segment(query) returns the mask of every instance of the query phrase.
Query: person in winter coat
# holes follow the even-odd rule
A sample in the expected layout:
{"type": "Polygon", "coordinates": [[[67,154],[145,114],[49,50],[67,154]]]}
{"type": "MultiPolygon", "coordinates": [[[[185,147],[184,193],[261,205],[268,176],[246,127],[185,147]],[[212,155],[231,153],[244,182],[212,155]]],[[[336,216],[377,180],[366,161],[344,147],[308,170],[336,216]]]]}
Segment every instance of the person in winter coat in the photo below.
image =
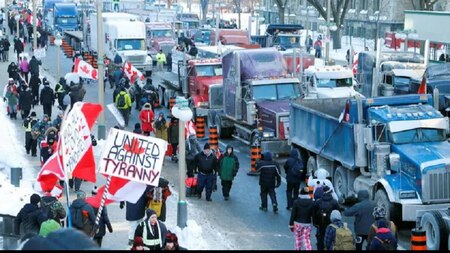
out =
{"type": "Polygon", "coordinates": [[[120,83],[120,81],[124,75],[124,74],[123,70],[119,67],[117,67],[112,73],[112,82],[110,82],[111,86],[110,85],[111,89],[115,86],[117,87],[120,83]]]}
{"type": "Polygon", "coordinates": [[[291,211],[292,205],[294,200],[298,198],[299,191],[301,182],[304,182],[306,173],[305,173],[302,159],[301,158],[298,149],[292,149],[289,157],[285,163],[284,168],[286,175],[287,187],[286,191],[287,201],[287,205],[286,209],[291,211]]]}
{"type": "Polygon", "coordinates": [[[63,111],[59,111],[56,117],[52,122],[52,126],[56,128],[58,132],[60,130],[63,119],[64,113],[63,111]]]}
{"type": "Polygon", "coordinates": [[[11,119],[17,119],[17,108],[19,101],[19,95],[17,89],[15,85],[11,85],[9,84],[7,88],[7,91],[5,96],[8,102],[7,105],[8,105],[8,109],[9,115],[11,119]]]}
{"type": "Polygon", "coordinates": [[[82,191],[77,191],[77,199],[74,200],[70,206],[70,211],[72,222],[73,227],[83,232],[87,235],[90,235],[91,231],[94,226],[95,221],[96,217],[93,207],[87,203],[85,199],[87,195],[82,191]]]}
{"type": "Polygon", "coordinates": [[[158,219],[164,222],[166,221],[166,210],[167,210],[166,206],[166,202],[167,198],[171,195],[171,193],[168,180],[162,177],[161,176],[158,183],[158,187],[153,188],[147,193],[147,197],[148,201],[152,201],[153,199],[157,200],[162,201],[161,209],[159,214],[158,219]]]}
{"type": "Polygon", "coordinates": [[[169,231],[168,231],[165,236],[166,240],[164,241],[166,242],[165,246],[163,250],[170,250],[174,251],[183,250],[187,250],[187,249],[180,246],[178,242],[178,238],[176,234],[169,231]]]}
{"type": "Polygon", "coordinates": [[[65,228],[56,230],[48,234],[47,237],[37,236],[32,237],[23,245],[22,250],[42,250],[43,252],[47,251],[56,250],[99,250],[98,246],[90,237],[83,233],[75,229],[71,228],[65,228]]]}
{"type": "Polygon", "coordinates": [[[47,235],[56,230],[61,229],[61,225],[59,223],[52,219],[50,219],[48,220],[43,222],[40,227],[39,234],[40,236],[47,237],[47,235]]]}
{"type": "Polygon", "coordinates": [[[135,123],[134,130],[133,128],[133,133],[140,134],[142,135],[143,133],[143,131],[142,131],[140,123],[135,123]]]}
{"type": "Polygon", "coordinates": [[[115,99],[115,104],[117,108],[120,112],[124,119],[125,123],[125,127],[129,126],[128,125],[130,112],[131,106],[132,108],[132,103],[130,95],[123,86],[121,89],[121,90],[115,99]],[[122,99],[123,96],[123,101],[122,99]]]}
{"type": "Polygon", "coordinates": [[[308,181],[308,186],[313,187],[314,187],[314,193],[315,193],[317,189],[327,186],[331,189],[331,193],[333,198],[338,201],[338,197],[334,191],[334,187],[332,183],[329,179],[327,179],[329,176],[329,172],[324,169],[320,168],[315,171],[314,174],[315,177],[312,177],[312,175],[309,176],[308,181]]]}
{"type": "Polygon", "coordinates": [[[40,104],[43,105],[43,113],[49,116],[50,120],[51,119],[52,111],[52,106],[53,106],[55,102],[55,98],[53,89],[50,86],[49,82],[47,81],[45,82],[44,83],[44,87],[41,92],[40,100],[40,104]]]}
{"type": "Polygon", "coordinates": [[[20,61],[19,66],[21,73],[24,78],[25,82],[28,83],[29,68],[29,64],[27,58],[25,57],[20,61]]]}
{"type": "Polygon", "coordinates": [[[187,177],[190,178],[194,177],[194,173],[196,173],[195,157],[200,151],[201,153],[201,147],[196,136],[197,135],[189,135],[188,139],[187,139],[185,147],[186,147],[185,157],[187,170],[187,177]]]}
{"type": "Polygon", "coordinates": [[[177,155],[177,150],[179,142],[179,121],[177,118],[173,117],[172,117],[170,121],[169,125],[167,129],[167,139],[168,143],[172,146],[172,153],[171,160],[177,162],[178,160],[176,153],[177,155]]]}
{"type": "Polygon", "coordinates": [[[14,51],[16,52],[17,56],[16,61],[19,62],[19,58],[20,54],[24,51],[24,45],[21,39],[17,38],[16,37],[14,44],[14,51]]]}
{"type": "Polygon", "coordinates": [[[30,85],[33,96],[33,105],[38,105],[39,101],[39,93],[40,89],[41,81],[39,77],[34,75],[31,75],[29,85],[30,85]]]}
{"type": "Polygon", "coordinates": [[[14,220],[15,230],[17,234],[24,235],[28,233],[38,233],[40,228],[38,221],[37,216],[39,212],[39,204],[42,198],[37,194],[32,194],[30,197],[30,203],[25,204],[21,209],[14,220]]]}
{"type": "Polygon", "coordinates": [[[138,236],[139,237],[135,237],[134,240],[132,247],[129,249],[133,251],[143,250],[141,251],[145,250],[143,240],[143,238],[138,236]]]}
{"type": "Polygon", "coordinates": [[[204,188],[206,187],[206,201],[212,201],[211,196],[213,188],[214,178],[217,176],[214,174],[218,172],[218,161],[216,155],[212,152],[208,143],[204,145],[203,151],[199,153],[195,156],[194,161],[198,170],[198,181],[197,189],[199,194],[198,198],[201,198],[202,193],[204,188]]]}
{"type": "Polygon", "coordinates": [[[324,241],[325,231],[327,227],[331,222],[330,214],[334,210],[340,210],[340,207],[337,201],[331,195],[332,191],[330,187],[325,186],[320,189],[323,189],[323,196],[319,199],[315,200],[314,209],[313,223],[316,227],[317,249],[322,251],[324,248],[324,241]]]}
{"type": "Polygon", "coordinates": [[[37,155],[37,143],[36,139],[33,138],[32,134],[32,130],[34,126],[37,122],[36,115],[35,111],[31,112],[30,116],[25,119],[23,125],[25,129],[25,147],[27,154],[31,154],[34,157],[38,156],[37,155]]]}
{"type": "Polygon", "coordinates": [[[139,119],[141,123],[142,127],[143,134],[147,136],[150,136],[150,133],[153,132],[153,126],[154,118],[154,114],[152,109],[150,103],[145,103],[139,115],[139,119]]]}
{"type": "Polygon", "coordinates": [[[165,245],[165,241],[166,237],[167,229],[164,223],[158,220],[156,213],[153,209],[146,209],[146,218],[144,221],[140,222],[135,231],[134,237],[143,237],[144,247],[149,250],[161,250],[165,245]]]}
{"type": "Polygon", "coordinates": [[[32,56],[31,61],[30,59],[29,66],[31,75],[39,76],[39,65],[43,64],[42,63],[39,59],[38,61],[35,56],[32,56]]]}
{"type": "Polygon", "coordinates": [[[168,124],[165,118],[164,113],[160,112],[158,115],[158,118],[154,121],[154,125],[153,125],[155,133],[155,137],[158,138],[162,139],[167,141],[168,137],[167,138],[168,132],[167,134],[168,124]]]}
{"type": "Polygon", "coordinates": [[[8,39],[4,37],[4,38],[0,40],[0,44],[4,45],[3,46],[3,50],[1,55],[2,61],[3,62],[8,62],[9,60],[9,49],[11,45],[8,39]]]}
{"type": "Polygon", "coordinates": [[[62,76],[59,81],[55,86],[55,98],[57,99],[59,107],[63,108],[64,106],[63,100],[65,95],[67,91],[65,90],[66,86],[66,82],[64,78],[62,76]]]}
{"type": "MultiPolygon", "coordinates": [[[[110,233],[113,233],[113,228],[109,219],[107,212],[106,206],[104,206],[100,217],[99,223],[97,228],[98,228],[97,232],[94,236],[94,239],[99,246],[100,247],[102,246],[102,242],[103,238],[106,234],[106,227],[110,233]]],[[[94,212],[95,216],[95,218],[98,214],[99,209],[98,208],[94,208],[94,212]]]]}
{"type": "Polygon", "coordinates": [[[33,105],[33,96],[31,91],[27,85],[22,85],[22,90],[19,95],[19,107],[21,111],[21,119],[24,120],[27,118],[30,112],[33,105]]]}
{"type": "Polygon", "coordinates": [[[380,221],[384,221],[387,225],[387,227],[395,238],[398,239],[398,230],[394,222],[392,221],[388,221],[386,218],[386,211],[384,207],[380,207],[376,206],[374,209],[372,214],[375,220],[375,221],[370,228],[367,239],[367,249],[369,249],[372,242],[377,231],[379,226],[378,225],[380,221]]]}
{"type": "Polygon", "coordinates": [[[70,86],[70,90],[69,94],[70,98],[70,103],[72,109],[73,107],[73,106],[76,102],[80,102],[83,101],[86,91],[81,83],[75,84],[71,82],[70,86]]]}
{"type": "Polygon", "coordinates": [[[57,139],[58,135],[57,134],[58,130],[54,127],[50,127],[46,130],[45,134],[45,138],[40,144],[40,151],[41,165],[44,165],[47,160],[51,157],[51,155],[57,152],[57,144],[58,140],[57,139]]]}
{"type": "Polygon", "coordinates": [[[47,130],[51,125],[51,123],[49,120],[49,119],[48,115],[44,115],[42,119],[43,120],[38,121],[33,127],[32,131],[32,135],[36,136],[37,143],[39,143],[39,145],[44,138],[45,138],[45,134],[47,130]]]}
{"type": "Polygon", "coordinates": [[[361,240],[357,240],[356,250],[361,251],[364,240],[367,240],[368,235],[370,227],[374,222],[374,218],[372,214],[369,210],[374,210],[376,203],[369,198],[369,192],[366,190],[359,190],[358,193],[358,203],[347,209],[343,213],[344,216],[355,216],[354,229],[356,236],[361,237],[361,240]]]}
{"type": "Polygon", "coordinates": [[[340,228],[344,227],[344,223],[342,222],[342,218],[341,213],[337,210],[333,210],[330,215],[331,223],[326,227],[324,239],[325,249],[328,250],[334,250],[334,246],[336,243],[336,227],[340,228]]]}
{"type": "Polygon", "coordinates": [[[154,186],[147,185],[146,189],[144,192],[136,202],[137,203],[133,203],[126,201],[120,202],[120,209],[126,208],[126,219],[129,225],[128,236],[129,242],[127,243],[131,246],[133,244],[135,236],[135,232],[138,225],[142,222],[145,215],[145,212],[147,205],[148,200],[147,197],[148,194],[154,186]]]}
{"type": "Polygon", "coordinates": [[[312,221],[314,205],[314,201],[310,198],[309,193],[308,187],[303,187],[300,192],[299,198],[294,200],[291,213],[289,225],[290,229],[295,233],[295,250],[312,250],[311,241],[312,221]]]}
{"type": "Polygon", "coordinates": [[[321,58],[322,54],[322,41],[320,35],[314,44],[315,53],[315,57],[317,58],[321,58]]]}
{"type": "Polygon", "coordinates": [[[66,218],[67,213],[65,208],[59,200],[54,196],[50,193],[53,188],[51,189],[43,189],[44,193],[42,197],[41,198],[40,205],[41,213],[38,220],[40,225],[45,221],[49,219],[53,219],[61,225],[61,221],[66,218]]]}
{"type": "Polygon", "coordinates": [[[389,228],[389,226],[386,220],[379,220],[377,223],[377,228],[376,233],[373,238],[370,245],[369,246],[369,250],[385,251],[388,250],[396,250],[398,246],[398,242],[392,231],[389,228]]]}
{"type": "Polygon", "coordinates": [[[19,76],[19,69],[15,62],[11,62],[8,67],[7,70],[8,73],[8,77],[14,79],[12,80],[17,81],[19,76]]]}
{"type": "Polygon", "coordinates": [[[238,158],[233,152],[234,150],[232,146],[228,145],[225,152],[221,157],[219,161],[219,176],[221,180],[223,197],[224,197],[224,201],[229,199],[229,195],[234,177],[236,176],[239,169],[239,162],[238,158]]]}
{"type": "Polygon", "coordinates": [[[265,152],[263,155],[263,159],[258,161],[256,164],[256,171],[260,173],[259,180],[260,189],[261,203],[260,210],[267,211],[267,195],[270,196],[274,212],[278,212],[278,205],[276,195],[275,188],[278,188],[281,184],[281,178],[279,166],[277,162],[272,160],[272,154],[269,152],[265,152]]]}

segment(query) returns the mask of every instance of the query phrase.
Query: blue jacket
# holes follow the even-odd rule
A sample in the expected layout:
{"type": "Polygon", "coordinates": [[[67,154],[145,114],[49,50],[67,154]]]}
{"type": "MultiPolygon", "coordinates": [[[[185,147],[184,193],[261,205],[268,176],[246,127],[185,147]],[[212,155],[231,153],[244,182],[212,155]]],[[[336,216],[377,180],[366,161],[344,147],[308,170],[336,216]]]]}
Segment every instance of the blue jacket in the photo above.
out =
{"type": "Polygon", "coordinates": [[[369,194],[367,190],[360,190],[358,193],[358,198],[359,202],[353,206],[345,210],[343,213],[344,216],[355,216],[354,226],[355,234],[358,235],[368,235],[370,227],[374,222],[374,218],[372,214],[373,209],[377,205],[369,199],[369,194]]]}
{"type": "MultiPolygon", "coordinates": [[[[333,250],[334,244],[335,244],[336,234],[336,230],[333,226],[329,225],[328,225],[325,231],[324,241],[325,249],[329,250],[333,250]]],[[[335,220],[330,224],[333,224],[340,228],[344,226],[344,224],[339,220],[335,220]]]]}
{"type": "Polygon", "coordinates": [[[305,172],[304,174],[303,162],[297,149],[292,149],[289,157],[285,163],[284,166],[285,171],[286,175],[286,182],[291,183],[295,184],[305,180],[306,174],[305,172]],[[292,168],[293,168],[300,173],[294,175],[292,168]]]}

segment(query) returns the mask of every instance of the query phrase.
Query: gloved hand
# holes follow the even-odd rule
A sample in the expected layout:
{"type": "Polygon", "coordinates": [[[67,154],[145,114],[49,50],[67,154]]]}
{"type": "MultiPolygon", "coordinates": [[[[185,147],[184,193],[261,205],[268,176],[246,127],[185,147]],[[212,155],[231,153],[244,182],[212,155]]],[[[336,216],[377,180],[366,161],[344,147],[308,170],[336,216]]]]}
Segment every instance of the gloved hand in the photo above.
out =
{"type": "Polygon", "coordinates": [[[119,205],[120,209],[123,209],[125,205],[125,203],[126,202],[122,201],[120,203],[120,207],[119,205]]]}
{"type": "Polygon", "coordinates": [[[293,231],[294,233],[294,226],[289,226],[289,227],[292,233],[293,231]]]}
{"type": "Polygon", "coordinates": [[[113,229],[111,224],[109,223],[107,223],[107,227],[109,232],[112,233],[113,233],[113,229]]]}

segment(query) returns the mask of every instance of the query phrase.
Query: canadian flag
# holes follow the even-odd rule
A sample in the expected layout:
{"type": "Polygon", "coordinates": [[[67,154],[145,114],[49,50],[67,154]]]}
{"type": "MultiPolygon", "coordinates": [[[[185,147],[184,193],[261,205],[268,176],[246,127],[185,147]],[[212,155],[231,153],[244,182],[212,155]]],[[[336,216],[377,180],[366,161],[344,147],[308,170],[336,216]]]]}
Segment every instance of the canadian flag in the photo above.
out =
{"type": "Polygon", "coordinates": [[[38,174],[37,180],[40,184],[41,188],[44,192],[48,192],[52,191],[58,180],[63,180],[64,178],[64,172],[61,163],[61,158],[60,156],[56,151],[44,164],[41,168],[40,172],[38,174]]]}
{"type": "Polygon", "coordinates": [[[84,61],[76,57],[73,70],[73,73],[77,73],[80,77],[85,78],[96,80],[98,79],[98,74],[97,70],[92,67],[91,65],[84,61]]]}
{"type": "Polygon", "coordinates": [[[185,125],[185,136],[186,138],[191,135],[196,135],[196,128],[194,123],[190,120],[191,121],[187,121],[185,125]]]}
{"type": "Polygon", "coordinates": [[[145,76],[129,62],[127,60],[124,65],[124,71],[126,75],[130,81],[131,84],[134,84],[138,77],[139,80],[144,80],[145,78],[145,76]]]}
{"type": "Polygon", "coordinates": [[[350,100],[347,100],[344,109],[340,115],[339,119],[339,123],[343,122],[341,121],[348,122],[350,121],[350,100]]]}

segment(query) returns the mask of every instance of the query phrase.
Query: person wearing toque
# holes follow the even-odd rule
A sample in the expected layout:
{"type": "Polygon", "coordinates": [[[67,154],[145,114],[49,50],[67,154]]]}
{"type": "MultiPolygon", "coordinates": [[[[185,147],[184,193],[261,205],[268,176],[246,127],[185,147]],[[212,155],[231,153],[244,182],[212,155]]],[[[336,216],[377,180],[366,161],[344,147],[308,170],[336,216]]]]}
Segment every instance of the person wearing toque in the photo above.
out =
{"type": "Polygon", "coordinates": [[[138,237],[142,237],[144,244],[144,248],[147,250],[161,250],[166,243],[166,237],[167,229],[164,223],[157,219],[157,214],[155,210],[151,209],[146,209],[146,216],[145,220],[140,223],[137,227],[135,231],[134,238],[138,237]]]}
{"type": "Polygon", "coordinates": [[[199,195],[200,199],[204,188],[206,188],[206,201],[212,201],[211,196],[212,194],[214,181],[215,177],[215,173],[218,173],[218,160],[215,154],[211,151],[210,146],[207,142],[204,146],[203,151],[199,152],[194,158],[194,163],[198,171],[198,178],[197,180],[198,184],[197,188],[199,195]]]}

